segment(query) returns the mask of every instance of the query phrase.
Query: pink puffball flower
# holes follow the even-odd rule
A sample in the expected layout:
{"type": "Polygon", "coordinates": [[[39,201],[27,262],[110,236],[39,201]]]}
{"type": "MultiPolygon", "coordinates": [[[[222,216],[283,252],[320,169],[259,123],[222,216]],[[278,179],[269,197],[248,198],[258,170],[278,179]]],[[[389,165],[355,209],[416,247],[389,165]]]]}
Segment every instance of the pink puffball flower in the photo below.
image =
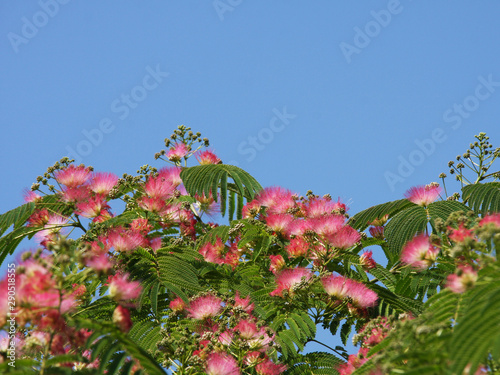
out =
{"type": "Polygon", "coordinates": [[[410,188],[405,194],[406,198],[413,203],[423,206],[427,206],[431,203],[435,201],[441,193],[441,189],[437,183],[432,183],[425,186],[418,186],[410,188]]]}
{"type": "Polygon", "coordinates": [[[283,373],[287,369],[286,365],[278,364],[273,363],[271,360],[268,359],[263,362],[259,363],[255,368],[258,375],[278,375],[283,373]]]}
{"type": "Polygon", "coordinates": [[[335,233],[327,237],[329,243],[333,246],[340,249],[346,249],[352,246],[357,243],[361,240],[361,235],[354,229],[347,225],[341,228],[335,233]]]}
{"type": "Polygon", "coordinates": [[[176,162],[178,162],[189,153],[189,150],[185,143],[179,143],[178,144],[171,148],[167,154],[167,158],[171,161],[176,162]]]}
{"type": "Polygon", "coordinates": [[[372,251],[365,251],[360,257],[360,263],[365,270],[376,268],[376,262],[373,260],[372,255],[372,251]]]}
{"type": "Polygon", "coordinates": [[[286,269],[280,272],[276,277],[277,288],[270,293],[271,296],[278,296],[283,297],[283,291],[286,290],[291,294],[293,294],[293,288],[302,283],[303,279],[307,281],[312,277],[312,273],[309,269],[300,267],[293,269],[286,269]]]}
{"type": "Polygon", "coordinates": [[[283,235],[288,235],[290,226],[294,219],[293,215],[285,214],[269,214],[265,219],[266,223],[274,232],[279,233],[283,235]]]}
{"type": "Polygon", "coordinates": [[[452,231],[449,237],[453,242],[463,242],[470,239],[473,239],[474,237],[473,231],[469,229],[465,228],[464,223],[460,223],[459,228],[457,229],[449,227],[447,228],[452,231]]]}
{"type": "Polygon", "coordinates": [[[244,339],[249,340],[256,337],[258,335],[259,331],[257,327],[256,323],[250,320],[241,320],[234,328],[235,332],[239,333],[239,336],[244,339]]]}
{"type": "Polygon", "coordinates": [[[286,189],[279,187],[268,187],[263,190],[257,195],[256,199],[261,206],[267,207],[268,213],[279,214],[283,214],[287,213],[289,209],[294,208],[296,205],[294,198],[295,195],[290,191],[286,189]]]}
{"type": "Polygon", "coordinates": [[[254,303],[251,303],[250,295],[249,295],[245,298],[241,298],[238,291],[237,291],[235,295],[235,300],[234,307],[238,307],[242,309],[244,311],[249,314],[253,311],[254,307],[254,303]]]}
{"type": "Polygon", "coordinates": [[[226,249],[226,247],[222,241],[218,236],[214,244],[213,245],[210,241],[206,243],[199,249],[199,253],[204,257],[205,261],[218,264],[224,264],[224,259],[223,255],[226,249]]]}
{"type": "Polygon", "coordinates": [[[478,276],[477,272],[469,265],[460,265],[456,273],[452,274],[447,277],[446,287],[448,287],[452,292],[457,293],[462,293],[474,286],[477,280],[478,276]]]}
{"type": "Polygon", "coordinates": [[[97,172],[92,174],[92,178],[90,184],[89,183],[90,190],[97,194],[104,196],[107,196],[110,192],[116,185],[118,181],[118,176],[112,173],[101,172],[97,172]]]}
{"type": "Polygon", "coordinates": [[[285,260],[284,260],[283,256],[279,255],[270,255],[269,257],[271,261],[270,267],[270,271],[275,275],[282,269],[286,266],[285,260]]]}
{"type": "Polygon", "coordinates": [[[211,150],[207,150],[203,151],[199,150],[195,155],[195,159],[196,158],[200,165],[217,164],[221,163],[221,159],[216,156],[211,150]]]}
{"type": "Polygon", "coordinates": [[[176,188],[180,185],[182,184],[182,180],[180,177],[181,168],[177,167],[164,167],[158,171],[158,176],[163,179],[164,179],[174,186],[176,188]]]}
{"type": "Polygon", "coordinates": [[[205,366],[205,370],[207,375],[239,375],[240,371],[237,362],[235,358],[229,355],[224,353],[213,352],[208,355],[205,366]]]}
{"type": "Polygon", "coordinates": [[[369,228],[369,232],[373,238],[380,239],[384,239],[384,227],[382,226],[372,226],[369,228]]]}
{"type": "Polygon", "coordinates": [[[91,192],[86,184],[82,186],[72,187],[63,187],[62,191],[61,198],[64,202],[84,202],[89,199],[91,195],[91,192]]]}
{"type": "Polygon", "coordinates": [[[144,190],[148,197],[153,198],[157,198],[163,200],[173,197],[175,191],[175,187],[172,182],[163,175],[159,175],[152,177],[150,175],[144,185],[144,190]]]}
{"type": "Polygon", "coordinates": [[[114,265],[114,264],[107,253],[97,253],[92,255],[87,259],[85,264],[89,267],[98,272],[101,272],[106,273],[115,266],[114,265]]]}
{"type": "Polygon", "coordinates": [[[330,199],[322,198],[320,199],[316,198],[309,202],[306,206],[306,216],[310,218],[315,218],[337,214],[343,211],[346,212],[346,206],[339,201],[335,202],[330,199]]]}
{"type": "Polygon", "coordinates": [[[41,200],[42,198],[41,196],[33,191],[29,190],[26,190],[24,194],[24,201],[28,203],[32,202],[35,203],[41,200]]]}
{"type": "Polygon", "coordinates": [[[111,247],[120,252],[126,252],[130,251],[139,247],[144,247],[148,245],[148,242],[140,232],[136,231],[128,230],[123,229],[125,228],[118,227],[110,231],[108,235],[108,240],[111,247]]]}
{"type": "Polygon", "coordinates": [[[55,178],[58,183],[70,188],[76,187],[85,184],[88,180],[90,176],[90,168],[82,166],[75,167],[72,163],[67,168],[57,171],[53,174],[55,178]]]}
{"type": "Polygon", "coordinates": [[[484,216],[479,223],[480,228],[481,227],[490,224],[495,227],[498,228],[500,228],[500,213],[495,213],[497,214],[492,214],[484,216]]]}
{"type": "Polygon", "coordinates": [[[187,309],[189,317],[200,320],[208,319],[217,315],[221,312],[222,308],[222,300],[214,295],[208,295],[199,297],[192,301],[187,309]]]}
{"type": "Polygon", "coordinates": [[[105,199],[100,195],[96,195],[83,202],[77,203],[76,208],[77,208],[76,213],[79,215],[89,218],[94,218],[100,215],[102,211],[106,211],[110,209],[110,207],[105,199]]]}
{"type": "Polygon", "coordinates": [[[140,282],[136,281],[129,281],[127,273],[122,275],[118,274],[116,275],[108,277],[109,295],[117,301],[126,301],[133,300],[139,297],[142,290],[140,282]]]}
{"type": "Polygon", "coordinates": [[[375,305],[378,299],[377,294],[360,282],[340,276],[331,275],[331,276],[326,277],[321,280],[324,288],[327,294],[340,300],[343,300],[348,297],[350,298],[350,302],[354,307],[365,308],[371,307],[375,305]]]}
{"type": "Polygon", "coordinates": [[[122,332],[127,333],[131,328],[133,324],[130,315],[130,311],[126,308],[120,305],[118,305],[115,309],[112,316],[112,320],[119,328],[122,332]]]}
{"type": "Polygon", "coordinates": [[[69,219],[65,217],[55,214],[54,215],[50,214],[47,222],[44,226],[44,229],[40,231],[35,234],[35,238],[44,246],[49,242],[53,241],[55,236],[61,233],[62,229],[68,226],[69,219]]]}
{"type": "Polygon", "coordinates": [[[309,248],[309,243],[301,237],[295,237],[290,241],[289,245],[286,246],[286,251],[288,255],[290,258],[294,258],[307,255],[309,248]]]}
{"type": "Polygon", "coordinates": [[[401,257],[402,262],[409,265],[413,268],[419,270],[424,270],[428,268],[433,264],[436,259],[440,249],[434,247],[430,242],[428,235],[421,234],[405,244],[402,250],[401,257]]]}
{"type": "Polygon", "coordinates": [[[184,311],[187,305],[186,304],[182,299],[183,298],[177,297],[169,303],[169,306],[172,311],[176,313],[180,313],[180,312],[184,311]]]}
{"type": "Polygon", "coordinates": [[[343,226],[345,220],[343,216],[337,215],[328,215],[330,216],[325,216],[307,220],[310,226],[310,230],[314,231],[318,236],[321,240],[328,241],[333,238],[337,233],[343,226]]]}

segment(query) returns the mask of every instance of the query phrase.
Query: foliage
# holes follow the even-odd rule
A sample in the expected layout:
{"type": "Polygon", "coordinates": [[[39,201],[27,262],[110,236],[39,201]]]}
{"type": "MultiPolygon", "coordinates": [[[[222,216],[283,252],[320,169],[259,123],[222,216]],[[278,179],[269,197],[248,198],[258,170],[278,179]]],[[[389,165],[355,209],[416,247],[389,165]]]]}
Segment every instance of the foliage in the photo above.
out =
{"type": "Polygon", "coordinates": [[[0,325],[6,337],[0,345],[0,371],[15,374],[261,374],[451,374],[500,373],[500,267],[496,251],[500,238],[500,200],[498,174],[488,172],[500,151],[494,150],[482,133],[468,151],[449,165],[462,187],[462,202],[457,192],[444,200],[436,200],[442,191],[437,183],[410,189],[405,198],[377,205],[349,217],[344,203],[309,193],[302,197],[278,186],[263,189],[253,177],[238,167],[223,164],[211,150],[201,150],[209,141],[180,125],[156,157],[174,165],[158,170],[145,164],[134,176],[96,173],[89,167],[73,165],[66,157],[38,177],[25,204],[0,216],[0,263],[26,238],[35,238],[40,244],[38,251],[25,253],[17,266],[9,263],[6,278],[0,282],[0,325]],[[318,326],[328,330],[345,345],[352,332],[360,352],[349,355],[344,347],[317,340],[318,326]],[[305,347],[310,342],[321,344],[325,351],[306,353],[305,347]],[[374,249],[381,249],[387,261],[378,263],[371,256],[374,249]],[[124,211],[113,215],[115,201],[123,201],[124,211]],[[229,219],[218,223],[209,221],[218,212],[229,219]],[[469,166],[477,178],[466,176],[464,167],[469,166]],[[187,167],[193,156],[201,165],[187,167]]]}

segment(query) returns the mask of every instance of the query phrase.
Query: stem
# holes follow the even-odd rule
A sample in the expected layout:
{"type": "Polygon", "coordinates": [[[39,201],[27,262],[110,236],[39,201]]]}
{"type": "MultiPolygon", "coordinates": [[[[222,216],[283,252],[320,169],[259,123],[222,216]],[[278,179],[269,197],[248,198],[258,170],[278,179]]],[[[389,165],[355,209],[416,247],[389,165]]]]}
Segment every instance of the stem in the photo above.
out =
{"type": "Polygon", "coordinates": [[[309,342],[315,342],[321,345],[322,345],[327,348],[336,353],[343,358],[345,358],[344,357],[343,353],[341,353],[335,349],[315,339],[310,339],[309,342]]]}

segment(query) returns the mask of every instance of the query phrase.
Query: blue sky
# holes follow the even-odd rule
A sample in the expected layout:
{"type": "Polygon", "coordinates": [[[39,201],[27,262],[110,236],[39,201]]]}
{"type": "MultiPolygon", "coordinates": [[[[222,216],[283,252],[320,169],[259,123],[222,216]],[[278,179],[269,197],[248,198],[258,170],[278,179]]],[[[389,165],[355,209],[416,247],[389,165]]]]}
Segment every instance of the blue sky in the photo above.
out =
{"type": "Polygon", "coordinates": [[[67,154],[101,171],[134,173],[142,165],[162,166],[152,155],[163,148],[163,140],[181,123],[211,139],[211,145],[224,162],[235,164],[250,172],[263,186],[280,185],[304,195],[309,188],[317,194],[329,193],[349,203],[351,215],[375,204],[401,198],[409,187],[437,181],[439,173],[447,171],[447,162],[465,151],[475,134],[487,132],[494,146],[500,146],[500,28],[498,24],[499,1],[455,1],[425,2],[406,0],[358,2],[318,0],[314,2],[287,0],[147,1],[44,0],[38,1],[5,1],[0,4],[0,61],[1,79],[0,122],[2,127],[0,213],[22,204],[22,192],[51,164],[67,154]]]}

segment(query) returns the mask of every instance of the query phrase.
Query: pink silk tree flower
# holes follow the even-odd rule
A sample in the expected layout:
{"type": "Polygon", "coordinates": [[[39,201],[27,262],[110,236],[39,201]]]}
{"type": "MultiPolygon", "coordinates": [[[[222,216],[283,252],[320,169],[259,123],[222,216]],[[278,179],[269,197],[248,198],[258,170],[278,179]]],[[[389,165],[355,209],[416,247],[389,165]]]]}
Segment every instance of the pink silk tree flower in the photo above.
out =
{"type": "Polygon", "coordinates": [[[185,143],[179,143],[178,144],[171,148],[167,154],[167,158],[171,161],[176,162],[178,162],[189,153],[189,150],[185,143]]]}
{"type": "Polygon", "coordinates": [[[437,183],[433,183],[423,186],[418,186],[410,188],[405,194],[405,197],[410,201],[418,205],[426,206],[435,201],[438,197],[441,192],[441,189],[437,183]]]}
{"type": "Polygon", "coordinates": [[[255,368],[258,375],[278,375],[283,373],[287,368],[285,365],[272,363],[274,362],[268,359],[263,362],[259,363],[255,368]]]}
{"type": "Polygon", "coordinates": [[[291,294],[293,294],[293,288],[301,283],[303,279],[307,281],[312,277],[312,273],[309,269],[300,267],[293,269],[286,269],[282,271],[278,274],[276,278],[277,288],[270,293],[271,296],[279,296],[283,297],[283,291],[286,290],[291,294]]]}
{"type": "Polygon", "coordinates": [[[433,264],[436,259],[440,249],[434,247],[430,242],[428,235],[421,234],[405,244],[402,250],[401,257],[402,262],[409,265],[413,268],[419,270],[424,270],[428,268],[433,264]]]}
{"type": "Polygon", "coordinates": [[[327,294],[340,300],[350,298],[350,302],[354,307],[365,308],[374,306],[378,299],[377,294],[362,283],[342,276],[331,275],[331,276],[326,277],[321,280],[324,288],[327,294]]]}
{"type": "Polygon", "coordinates": [[[195,319],[202,320],[213,317],[217,315],[221,312],[222,308],[222,300],[214,295],[210,295],[201,296],[192,301],[187,309],[188,313],[188,316],[195,319]]]}
{"type": "Polygon", "coordinates": [[[139,297],[142,290],[142,288],[139,281],[129,281],[127,273],[122,275],[118,274],[113,276],[109,276],[108,279],[109,293],[112,298],[118,301],[126,301],[133,300],[139,297]]]}
{"type": "Polygon", "coordinates": [[[86,183],[90,177],[90,170],[88,167],[80,166],[76,167],[71,163],[67,168],[57,171],[53,174],[57,182],[69,188],[77,187],[86,183]]]}
{"type": "Polygon", "coordinates": [[[447,277],[446,287],[448,287],[452,292],[457,293],[462,293],[474,286],[477,280],[478,276],[477,272],[469,265],[460,265],[456,273],[452,274],[447,277]]]}
{"type": "Polygon", "coordinates": [[[100,195],[107,196],[110,192],[116,185],[118,181],[118,176],[112,173],[102,172],[96,172],[92,174],[91,182],[89,186],[91,191],[95,193],[100,195]]]}
{"type": "Polygon", "coordinates": [[[239,375],[240,371],[236,359],[229,354],[216,352],[213,352],[208,355],[206,362],[205,369],[207,375],[239,375]]]}
{"type": "Polygon", "coordinates": [[[209,150],[201,151],[201,150],[195,153],[195,157],[201,166],[202,165],[215,164],[219,164],[221,161],[221,159],[217,157],[213,151],[209,150]]]}

